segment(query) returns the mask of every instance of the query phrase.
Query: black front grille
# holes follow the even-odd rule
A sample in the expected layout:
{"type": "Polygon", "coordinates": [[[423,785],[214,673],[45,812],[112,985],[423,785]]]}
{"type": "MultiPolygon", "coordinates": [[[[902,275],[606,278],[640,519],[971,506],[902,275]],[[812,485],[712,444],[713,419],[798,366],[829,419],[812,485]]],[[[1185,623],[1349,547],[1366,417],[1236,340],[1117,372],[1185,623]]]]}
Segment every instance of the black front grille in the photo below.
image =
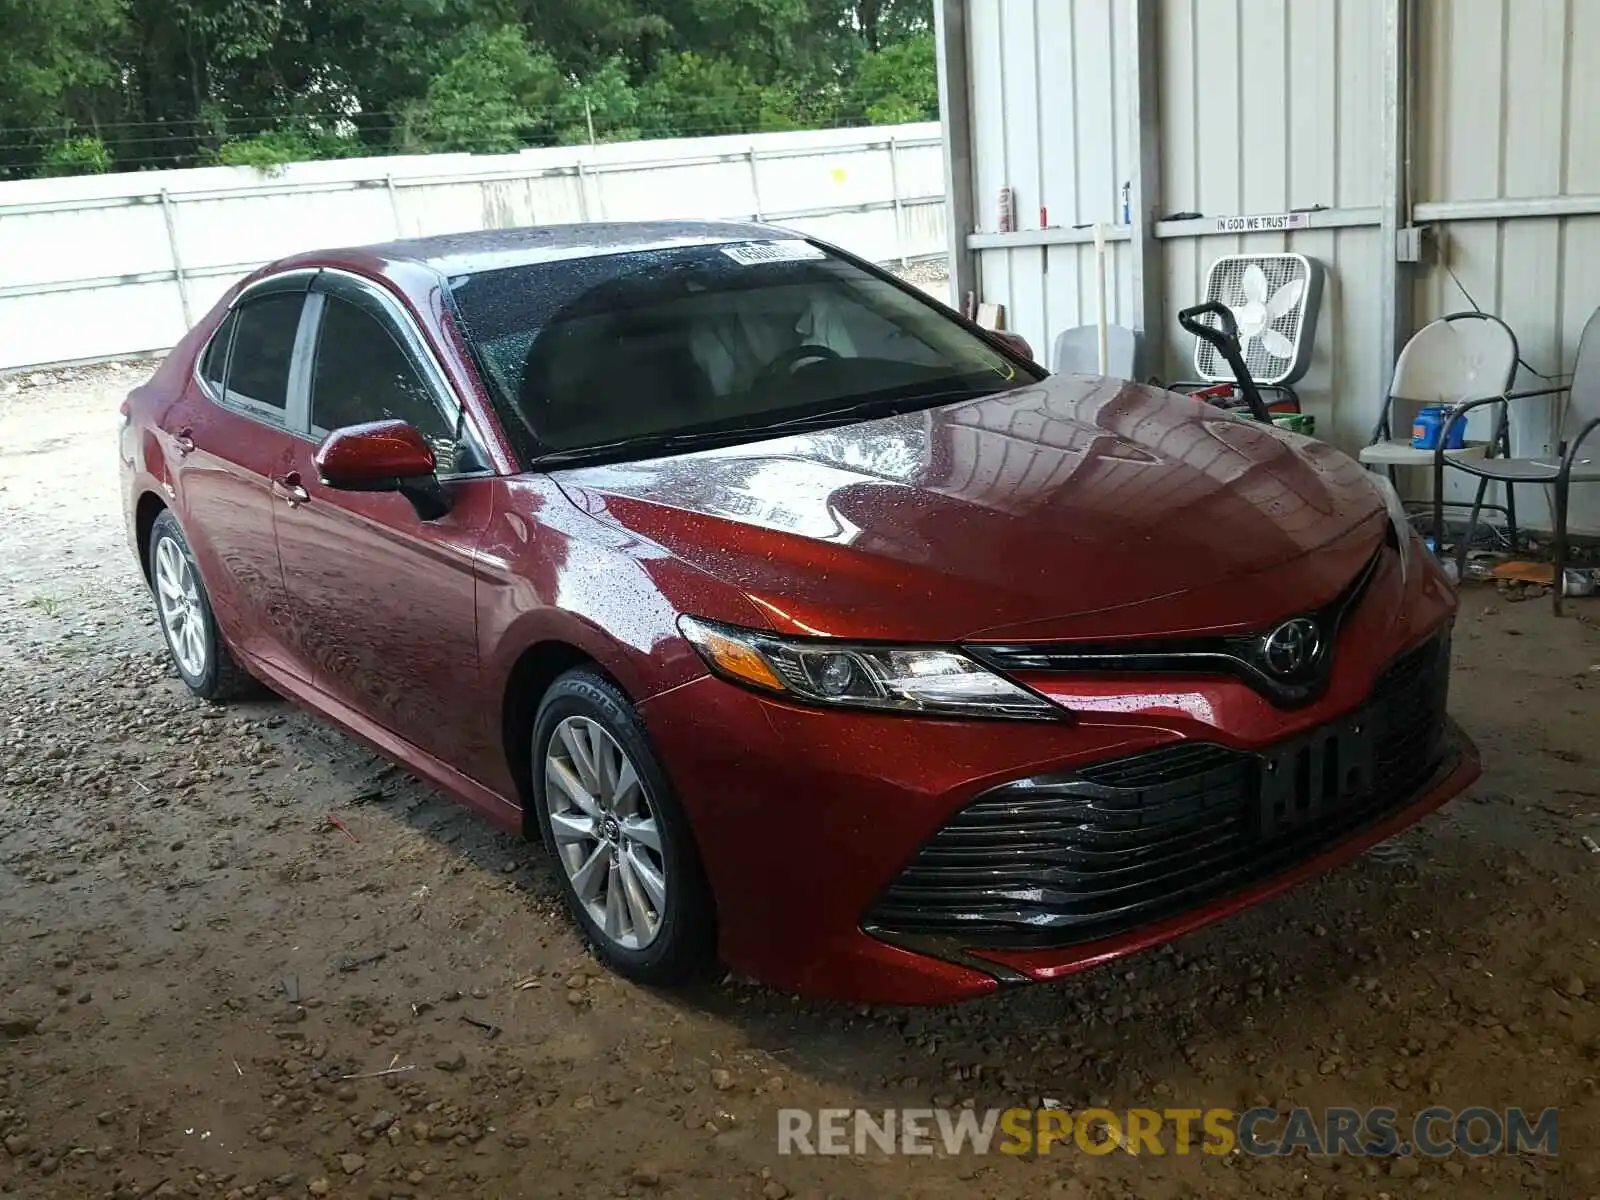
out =
{"type": "Polygon", "coordinates": [[[960,812],[930,840],[878,900],[863,922],[868,930],[890,935],[955,938],[965,945],[985,948],[1059,946],[1099,938],[1175,913],[1269,877],[1404,806],[1439,767],[1444,751],[1449,642],[1445,634],[1395,659],[1379,677],[1368,702],[1358,712],[1260,752],[1244,752],[1209,743],[1180,743],[1059,774],[1015,781],[985,794],[960,812]]]}

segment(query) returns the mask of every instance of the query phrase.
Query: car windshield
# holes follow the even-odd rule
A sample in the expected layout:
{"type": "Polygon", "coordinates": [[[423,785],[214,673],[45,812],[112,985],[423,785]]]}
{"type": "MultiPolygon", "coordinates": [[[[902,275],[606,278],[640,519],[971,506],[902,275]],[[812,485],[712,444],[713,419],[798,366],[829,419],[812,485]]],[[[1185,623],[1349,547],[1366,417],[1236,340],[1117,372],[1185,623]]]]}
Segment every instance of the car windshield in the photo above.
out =
{"type": "Polygon", "coordinates": [[[455,308],[501,406],[540,461],[614,460],[757,438],[789,428],[825,426],[1002,391],[1039,378],[933,306],[889,281],[802,239],[660,248],[485,271],[451,279],[455,308]]]}

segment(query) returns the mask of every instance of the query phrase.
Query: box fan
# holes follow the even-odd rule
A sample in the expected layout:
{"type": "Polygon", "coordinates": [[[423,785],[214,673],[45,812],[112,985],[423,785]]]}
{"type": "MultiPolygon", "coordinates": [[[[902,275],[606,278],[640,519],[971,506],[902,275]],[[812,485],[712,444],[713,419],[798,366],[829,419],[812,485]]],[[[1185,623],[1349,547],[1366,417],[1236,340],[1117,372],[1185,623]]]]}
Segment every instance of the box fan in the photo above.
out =
{"type": "MultiPolygon", "coordinates": [[[[1292,385],[1303,377],[1310,365],[1325,272],[1320,262],[1297,253],[1232,254],[1215,259],[1208,272],[1204,300],[1223,303],[1234,315],[1245,362],[1257,383],[1283,399],[1270,405],[1298,411],[1299,404],[1292,385]]],[[[1191,391],[1234,382],[1233,372],[1211,342],[1196,338],[1193,363],[1199,380],[1171,385],[1177,390],[1191,391]]]]}

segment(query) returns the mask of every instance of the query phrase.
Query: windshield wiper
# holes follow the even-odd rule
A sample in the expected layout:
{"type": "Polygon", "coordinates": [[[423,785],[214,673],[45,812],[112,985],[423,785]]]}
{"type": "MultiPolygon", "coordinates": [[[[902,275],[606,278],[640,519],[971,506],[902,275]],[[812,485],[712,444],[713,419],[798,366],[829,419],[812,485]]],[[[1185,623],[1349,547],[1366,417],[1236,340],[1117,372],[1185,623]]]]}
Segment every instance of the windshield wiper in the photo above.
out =
{"type": "Polygon", "coordinates": [[[799,431],[835,426],[845,418],[871,420],[910,410],[996,394],[993,388],[972,386],[887,398],[859,400],[836,407],[777,420],[759,420],[707,426],[670,433],[649,434],[541,454],[532,461],[537,468],[617,457],[658,457],[677,451],[707,448],[752,436],[761,440],[799,431]]]}
{"type": "Polygon", "coordinates": [[[771,431],[778,433],[835,424],[842,418],[853,417],[859,420],[870,420],[940,404],[983,397],[995,393],[991,388],[968,386],[882,398],[857,400],[845,405],[776,421],[747,423],[727,428],[732,432],[750,432],[771,431]]]}
{"type": "Polygon", "coordinates": [[[641,435],[607,442],[550,451],[532,458],[532,466],[542,467],[607,458],[620,454],[636,457],[650,457],[701,444],[707,435],[703,432],[681,432],[670,434],[641,435]]]}

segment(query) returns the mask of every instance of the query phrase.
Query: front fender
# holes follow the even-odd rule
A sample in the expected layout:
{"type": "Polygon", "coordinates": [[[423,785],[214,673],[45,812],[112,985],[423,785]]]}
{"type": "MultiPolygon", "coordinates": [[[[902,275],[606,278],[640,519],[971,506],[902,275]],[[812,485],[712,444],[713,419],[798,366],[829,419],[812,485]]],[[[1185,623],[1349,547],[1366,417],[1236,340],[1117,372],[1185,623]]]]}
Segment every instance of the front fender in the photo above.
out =
{"type": "Polygon", "coordinates": [[[596,661],[637,704],[706,673],[702,661],[677,631],[677,619],[683,612],[744,625],[765,626],[760,613],[736,589],[675,558],[651,542],[598,521],[572,504],[554,481],[540,475],[507,479],[481,545],[478,625],[485,684],[493,695],[502,696],[516,664],[531,647],[552,641],[571,645],[596,661]]]}

